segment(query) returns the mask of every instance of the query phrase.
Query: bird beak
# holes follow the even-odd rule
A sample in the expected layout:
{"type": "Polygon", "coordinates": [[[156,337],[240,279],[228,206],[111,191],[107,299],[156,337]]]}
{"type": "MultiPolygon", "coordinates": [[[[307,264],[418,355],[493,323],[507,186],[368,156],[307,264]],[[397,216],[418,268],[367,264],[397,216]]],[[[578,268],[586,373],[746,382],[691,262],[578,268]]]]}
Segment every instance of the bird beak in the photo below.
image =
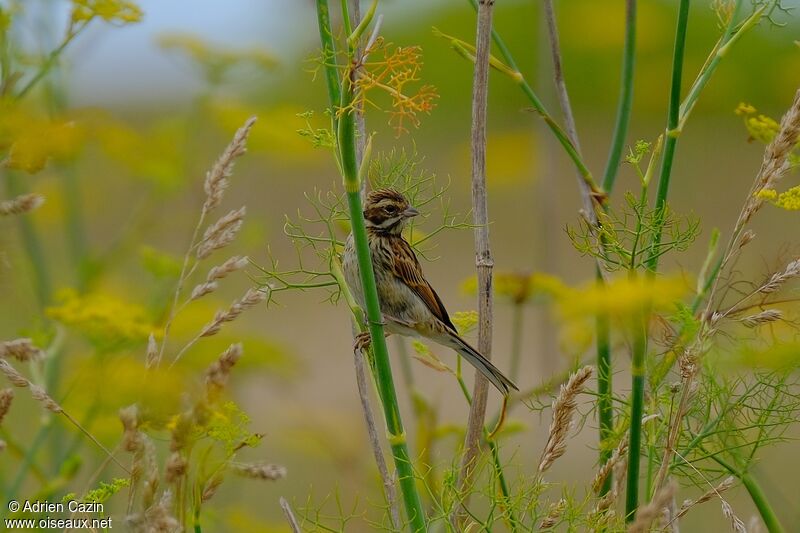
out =
{"type": "Polygon", "coordinates": [[[408,206],[403,212],[403,216],[406,218],[411,218],[416,216],[420,214],[420,212],[412,206],[408,206]]]}

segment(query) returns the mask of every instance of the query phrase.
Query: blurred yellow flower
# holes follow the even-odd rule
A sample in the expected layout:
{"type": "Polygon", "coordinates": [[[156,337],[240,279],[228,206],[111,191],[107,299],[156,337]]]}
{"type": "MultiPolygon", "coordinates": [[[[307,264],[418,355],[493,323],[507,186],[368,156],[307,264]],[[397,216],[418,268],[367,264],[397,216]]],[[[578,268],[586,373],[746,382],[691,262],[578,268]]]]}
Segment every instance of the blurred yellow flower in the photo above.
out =
{"type": "Polygon", "coordinates": [[[65,119],[48,119],[29,112],[19,107],[4,106],[0,111],[0,149],[8,149],[8,154],[3,166],[32,173],[42,170],[50,158],[65,158],[74,154],[80,146],[84,136],[83,130],[73,122],[65,119]]]}
{"type": "Polygon", "coordinates": [[[134,177],[152,182],[162,191],[174,191],[184,182],[187,157],[187,150],[180,149],[186,145],[187,128],[186,123],[182,118],[165,119],[157,122],[146,131],[140,132],[123,122],[107,117],[95,117],[92,123],[93,132],[105,153],[125,166],[133,173],[134,177]]]}
{"type": "Polygon", "coordinates": [[[133,343],[143,343],[151,333],[160,334],[160,329],[149,320],[144,309],[136,304],[124,301],[108,294],[100,293],[81,295],[73,289],[63,289],[55,296],[59,304],[46,309],[48,316],[78,331],[99,349],[106,351],[120,348],[133,343]]]}
{"type": "MultiPolygon", "coordinates": [[[[566,292],[568,288],[559,278],[545,273],[499,272],[493,276],[493,288],[496,295],[507,299],[515,303],[524,303],[537,296],[557,296],[566,292]]],[[[469,294],[477,294],[477,278],[473,276],[462,282],[461,290],[469,294]]]]}
{"type": "Polygon", "coordinates": [[[562,293],[556,300],[559,311],[566,318],[576,318],[594,316],[600,313],[605,313],[615,317],[632,317],[647,309],[655,311],[671,309],[687,293],[687,287],[680,277],[659,277],[639,276],[632,278],[626,276],[610,280],[602,287],[592,280],[581,287],[570,289],[562,293]]]}
{"type": "Polygon", "coordinates": [[[101,18],[107,22],[112,23],[124,24],[135,23],[141,21],[143,14],[141,8],[133,2],[126,0],[72,0],[73,7],[72,12],[71,19],[73,23],[81,23],[88,22],[97,17],[101,18]]]}

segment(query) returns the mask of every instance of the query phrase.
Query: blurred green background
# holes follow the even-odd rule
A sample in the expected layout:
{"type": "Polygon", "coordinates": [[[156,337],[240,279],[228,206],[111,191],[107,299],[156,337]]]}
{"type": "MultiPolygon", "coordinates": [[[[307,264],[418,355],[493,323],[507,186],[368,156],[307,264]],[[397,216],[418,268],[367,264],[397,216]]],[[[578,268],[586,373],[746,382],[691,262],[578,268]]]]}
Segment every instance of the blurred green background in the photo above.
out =
{"type": "MultiPolygon", "coordinates": [[[[313,146],[296,132],[308,125],[300,113],[313,110],[312,126],[327,127],[325,86],[316,75],[317,31],[312,1],[139,1],[146,16],[140,24],[120,28],[99,24],[80,37],[29,105],[47,114],[49,104],[84,126],[80,148],[35,175],[8,175],[20,189],[43,193],[48,202],[29,217],[43,241],[49,287],[43,294],[31,267],[15,218],[0,219],[0,339],[38,332],[44,319],[36,291],[46,307],[64,297],[64,288],[136,305],[149,320],[159,321],[176,258],[182,256],[203,200],[202,177],[237,127],[250,115],[258,115],[247,155],[238,164],[225,206],[247,205],[248,217],[234,251],[266,265],[268,248],[288,268],[295,259],[291,244],[283,233],[284,215],[308,208],[302,193],[339,185],[331,152],[313,146]]],[[[317,503],[338,490],[346,508],[355,501],[377,501],[378,486],[355,391],[348,312],[323,302],[324,293],[282,293],[276,305],[256,309],[210,345],[222,349],[227,341],[243,339],[246,353],[230,389],[266,439],[247,456],[286,465],[288,478],[274,484],[239,482],[223,486],[215,507],[231,530],[271,530],[282,527],[277,498],[280,494],[303,508],[309,495],[317,503]]],[[[780,14],[774,24],[763,23],[733,48],[704,92],[679,143],[671,199],[673,209],[702,218],[702,236],[692,249],[665,262],[664,271],[685,273],[689,285],[701,264],[711,227],[730,228],[761,161],[762,145],[751,141],[734,109],[742,101],[777,119],[800,84],[800,23],[780,14]]],[[[591,278],[593,265],[574,251],[563,229],[577,220],[580,205],[573,168],[515,85],[494,71],[490,87],[488,158],[490,232],[496,272],[543,271],[575,283],[591,278]]],[[[447,183],[454,211],[469,211],[471,65],[433,35],[432,27],[472,42],[475,17],[467,1],[381,1],[384,38],[398,45],[421,45],[424,56],[423,80],[438,90],[435,110],[411,134],[396,138],[383,111],[370,109],[367,129],[377,131],[375,150],[416,149],[426,169],[447,183]]],[[[623,1],[557,1],[566,76],[586,160],[596,175],[603,169],[615,113],[623,37],[623,1]]],[[[677,2],[652,0],[640,2],[634,109],[628,141],[654,140],[664,128],[677,2]]],[[[559,118],[538,1],[497,1],[494,23],[548,108],[559,118]]],[[[475,271],[471,230],[442,232],[424,269],[451,311],[474,309],[473,298],[458,288],[475,271]]],[[[530,388],[564,367],[581,347],[565,346],[545,307],[530,305],[525,314],[524,357],[520,385],[530,388]]],[[[56,396],[69,409],[84,411],[93,391],[126,376],[115,358],[95,359],[79,336],[66,334],[71,357],[60,366],[63,377],[56,396]]],[[[790,532],[800,528],[800,467],[795,460],[796,444],[788,444],[763,459],[758,474],[790,532]]],[[[780,263],[777,251],[797,232],[793,214],[766,208],[754,225],[759,238],[738,268],[759,274],[780,263]]],[[[62,28],[66,2],[31,1],[17,37],[30,53],[49,49],[62,28]]],[[[717,17],[708,2],[695,2],[691,15],[684,87],[691,82],[719,34],[717,17]]],[[[455,381],[417,364],[418,385],[449,423],[463,425],[468,414],[455,381]]],[[[553,479],[585,480],[594,472],[593,431],[584,431],[553,470],[553,479]]],[[[531,429],[505,446],[523,464],[531,464],[541,448],[549,421],[522,408],[513,417],[531,429]]],[[[177,335],[186,335],[251,284],[244,275],[188,310],[177,335]]],[[[117,387],[100,396],[100,414],[91,429],[112,446],[120,434],[115,411],[137,394],[117,387]]],[[[496,306],[495,358],[502,369],[508,365],[510,308],[500,301],[496,306]]],[[[32,436],[24,417],[40,415],[31,402],[22,398],[4,423],[22,444],[32,436]]],[[[687,531],[696,531],[704,519],[722,524],[716,504],[686,518],[687,531]]],[[[738,489],[729,499],[745,522],[754,513],[745,493],[738,489]]],[[[615,196],[638,188],[633,170],[623,165],[615,196]]],[[[209,348],[204,359],[186,363],[199,372],[219,351],[209,348]]],[[[144,354],[144,337],[121,348],[127,353],[144,354]]],[[[18,461],[2,453],[0,471],[14,472],[18,461]]],[[[623,344],[614,352],[621,369],[628,361],[623,344]]],[[[411,403],[400,379],[400,396],[407,413],[411,403]]],[[[452,447],[442,446],[440,461],[448,461],[452,447]]],[[[616,387],[626,391],[627,379],[620,374],[616,387]]],[[[439,353],[451,365],[453,354],[439,353]]]]}

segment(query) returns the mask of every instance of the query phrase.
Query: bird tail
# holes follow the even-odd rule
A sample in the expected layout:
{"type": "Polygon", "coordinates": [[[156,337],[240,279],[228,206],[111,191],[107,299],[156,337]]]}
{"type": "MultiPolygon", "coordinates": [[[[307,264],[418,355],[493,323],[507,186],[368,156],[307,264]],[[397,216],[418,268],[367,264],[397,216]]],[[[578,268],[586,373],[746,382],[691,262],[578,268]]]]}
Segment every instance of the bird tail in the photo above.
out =
{"type": "Polygon", "coordinates": [[[496,367],[484,356],[459,336],[454,334],[449,334],[450,346],[454,349],[468,362],[494,385],[499,391],[505,395],[509,395],[510,389],[519,390],[517,386],[496,367]]]}

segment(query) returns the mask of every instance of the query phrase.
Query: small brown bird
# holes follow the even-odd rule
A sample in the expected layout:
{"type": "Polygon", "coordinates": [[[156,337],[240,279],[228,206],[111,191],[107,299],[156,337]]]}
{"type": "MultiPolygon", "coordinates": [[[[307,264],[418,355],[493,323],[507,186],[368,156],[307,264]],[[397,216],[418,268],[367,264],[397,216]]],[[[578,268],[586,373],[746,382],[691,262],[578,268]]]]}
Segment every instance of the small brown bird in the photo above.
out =
{"type": "MultiPolygon", "coordinates": [[[[401,193],[391,189],[379,189],[369,193],[364,208],[364,214],[377,288],[386,334],[424,337],[455,350],[488,379],[502,394],[508,394],[511,388],[518,390],[517,386],[503,374],[485,357],[458,335],[440,298],[425,278],[420,264],[410,245],[403,237],[401,233],[406,221],[420,214],[401,193]]],[[[364,308],[364,300],[356,253],[352,233],[347,240],[343,258],[343,268],[346,280],[359,304],[364,308]]]]}

